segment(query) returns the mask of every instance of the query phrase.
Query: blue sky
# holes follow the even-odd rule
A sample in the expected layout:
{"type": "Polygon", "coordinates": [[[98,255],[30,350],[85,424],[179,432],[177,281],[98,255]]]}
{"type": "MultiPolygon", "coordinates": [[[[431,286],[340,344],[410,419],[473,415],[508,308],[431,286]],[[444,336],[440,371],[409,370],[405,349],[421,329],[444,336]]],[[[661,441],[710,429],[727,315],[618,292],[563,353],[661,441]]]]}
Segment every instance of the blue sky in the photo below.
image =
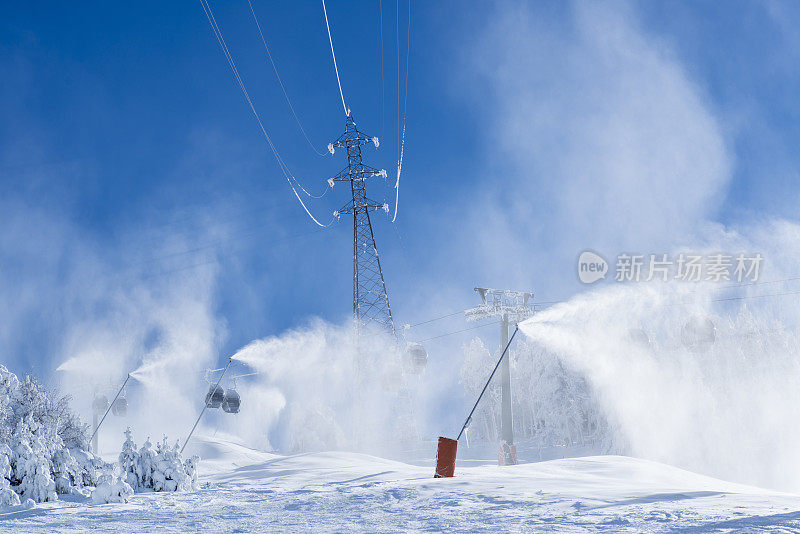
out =
{"type": "MultiPolygon", "coordinates": [[[[535,291],[538,300],[562,299],[582,289],[574,276],[574,257],[586,247],[657,252],[689,241],[696,226],[710,221],[730,230],[772,217],[794,219],[799,196],[797,167],[800,11],[789,2],[580,3],[542,2],[467,5],[462,2],[413,2],[412,7],[406,152],[397,226],[379,214],[373,222],[397,322],[414,323],[474,304],[473,285],[508,286],[535,291]],[[655,174],[648,163],[663,145],[673,149],[665,158],[655,174]],[[648,198],[609,195],[623,185],[648,198]],[[574,199],[606,200],[596,209],[574,199]],[[664,211],[633,213],[649,203],[664,211]],[[625,179],[615,165],[629,157],[625,179]],[[602,137],[591,129],[609,126],[602,137]]],[[[348,221],[318,232],[292,196],[230,73],[199,2],[54,3],[5,3],[0,21],[0,177],[5,233],[0,248],[2,293],[8,307],[0,334],[2,359],[20,370],[48,374],[83,334],[75,325],[106,324],[111,315],[120,330],[141,316],[119,311],[144,287],[154,307],[199,291],[214,325],[213,348],[221,357],[255,338],[276,334],[317,317],[341,323],[351,312],[351,231],[348,221]],[[124,274],[133,267],[135,283],[124,274]]],[[[366,149],[365,162],[394,172],[397,149],[397,8],[403,64],[408,3],[383,5],[383,85],[378,2],[329,2],[328,9],[345,96],[362,130],[382,139],[380,150],[366,149]]],[[[343,131],[344,123],[320,2],[253,2],[290,99],[313,143],[321,149],[343,131]]],[[[341,154],[319,157],[308,147],[290,113],[262,47],[246,1],[211,4],[253,100],[281,154],[301,182],[314,192],[345,165],[341,154]]],[[[348,199],[339,187],[309,207],[324,221],[348,199]]],[[[466,327],[459,317],[427,326],[418,339],[466,327]]],[[[375,199],[392,199],[392,186],[376,181],[368,190],[375,199]]]]}

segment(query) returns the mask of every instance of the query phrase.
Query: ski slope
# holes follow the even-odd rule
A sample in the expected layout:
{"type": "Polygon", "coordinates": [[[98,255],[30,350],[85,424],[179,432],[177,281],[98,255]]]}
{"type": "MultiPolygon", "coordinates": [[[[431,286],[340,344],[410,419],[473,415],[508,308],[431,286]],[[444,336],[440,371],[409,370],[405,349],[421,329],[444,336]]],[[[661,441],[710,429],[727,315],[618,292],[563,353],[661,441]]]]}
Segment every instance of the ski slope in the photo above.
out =
{"type": "Polygon", "coordinates": [[[683,532],[776,531],[778,526],[787,532],[800,532],[800,496],[726,482],[654,462],[619,456],[598,456],[555,460],[507,467],[487,465],[458,467],[455,479],[432,479],[433,465],[418,466],[356,453],[332,452],[283,456],[257,451],[229,441],[203,437],[191,444],[201,456],[201,489],[190,493],[137,493],[128,504],[94,505],[88,499],[39,504],[33,509],[0,510],[0,532],[198,532],[353,531],[357,532],[422,531],[472,532],[479,531],[564,532],[683,532]]]}

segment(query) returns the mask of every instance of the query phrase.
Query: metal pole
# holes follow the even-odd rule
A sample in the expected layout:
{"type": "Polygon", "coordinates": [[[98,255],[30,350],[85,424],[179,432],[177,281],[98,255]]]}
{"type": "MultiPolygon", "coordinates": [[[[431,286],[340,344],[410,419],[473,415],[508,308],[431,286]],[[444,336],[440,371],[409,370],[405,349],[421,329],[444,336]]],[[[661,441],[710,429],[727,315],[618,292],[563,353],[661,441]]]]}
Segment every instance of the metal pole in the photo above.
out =
{"type": "Polygon", "coordinates": [[[517,325],[510,339],[506,345],[498,361],[489,377],[473,407],[463,425],[456,439],[458,441],[471,420],[471,418],[487,388],[500,365],[511,343],[519,330],[517,325]]]}
{"type": "Polygon", "coordinates": [[[98,453],[99,445],[99,441],[97,433],[98,423],[98,415],[93,407],[93,432],[94,430],[93,437],[94,439],[90,441],[92,451],[96,454],[98,453]]]}
{"type": "MultiPolygon", "coordinates": [[[[181,449],[180,454],[182,455],[184,450],[190,439],[199,422],[207,408],[211,400],[211,397],[206,402],[203,408],[194,424],[181,449]]],[[[214,392],[216,390],[232,362],[232,356],[228,362],[214,387],[214,392]]]]}
{"type": "MultiPolygon", "coordinates": [[[[505,358],[502,363],[500,369],[501,395],[501,420],[502,424],[501,433],[503,441],[509,445],[513,445],[514,437],[512,411],[511,382],[510,373],[510,358],[505,358]]],[[[501,326],[501,347],[508,345],[508,315],[504,313],[502,317],[501,326]]]]}
{"type": "MultiPolygon", "coordinates": [[[[94,431],[90,438],[90,442],[94,439],[97,434],[99,429],[112,407],[114,403],[117,399],[123,390],[129,379],[131,375],[129,373],[126,378],[113,400],[109,405],[100,422],[95,425],[94,431]]],[[[96,439],[94,443],[95,451],[96,455],[99,451],[97,450],[98,446],[98,443],[96,439]]]]}

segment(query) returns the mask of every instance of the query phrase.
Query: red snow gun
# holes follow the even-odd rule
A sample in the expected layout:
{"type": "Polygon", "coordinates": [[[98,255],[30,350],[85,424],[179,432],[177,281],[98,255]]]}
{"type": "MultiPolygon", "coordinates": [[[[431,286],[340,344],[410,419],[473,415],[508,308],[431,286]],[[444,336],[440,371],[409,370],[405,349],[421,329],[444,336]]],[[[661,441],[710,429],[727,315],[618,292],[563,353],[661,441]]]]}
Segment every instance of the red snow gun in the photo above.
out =
{"type": "Polygon", "coordinates": [[[464,423],[460,432],[455,440],[445,437],[439,437],[434,478],[453,477],[455,470],[455,464],[458,441],[465,431],[471,421],[472,416],[492,379],[499,367],[519,329],[515,324],[515,329],[482,390],[464,423]]]}

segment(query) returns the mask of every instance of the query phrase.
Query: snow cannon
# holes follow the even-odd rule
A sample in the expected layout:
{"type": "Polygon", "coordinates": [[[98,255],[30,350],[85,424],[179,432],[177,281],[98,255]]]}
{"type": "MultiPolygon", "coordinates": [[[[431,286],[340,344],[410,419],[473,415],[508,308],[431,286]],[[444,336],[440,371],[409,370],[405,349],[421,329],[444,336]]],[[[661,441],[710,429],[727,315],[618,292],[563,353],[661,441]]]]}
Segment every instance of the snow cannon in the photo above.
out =
{"type": "Polygon", "coordinates": [[[103,414],[108,410],[109,404],[108,398],[102,394],[95,397],[92,405],[94,413],[100,415],[98,414],[103,414]]]}
{"type": "Polygon", "coordinates": [[[238,393],[235,389],[230,388],[225,391],[223,400],[221,405],[223,412],[235,414],[239,412],[240,408],[240,397],[238,393]]]}
{"type": "Polygon", "coordinates": [[[219,408],[222,404],[224,400],[225,396],[224,389],[218,385],[211,385],[205,398],[205,402],[208,407],[213,408],[219,408]]]}
{"type": "Polygon", "coordinates": [[[707,317],[693,316],[686,322],[681,331],[681,342],[690,352],[703,352],[707,350],[714,344],[716,336],[716,329],[714,323],[707,317]]]}
{"type": "Polygon", "coordinates": [[[424,347],[420,343],[412,342],[408,344],[404,353],[404,366],[409,373],[414,374],[420,374],[425,370],[428,359],[428,354],[424,347]]]}
{"type": "Polygon", "coordinates": [[[124,396],[120,396],[113,402],[112,407],[112,413],[116,416],[123,417],[127,415],[128,404],[126,399],[124,396]]]}
{"type": "Polygon", "coordinates": [[[458,441],[445,437],[440,436],[438,440],[438,446],[434,478],[446,478],[454,476],[457,447],[458,441]]]}

